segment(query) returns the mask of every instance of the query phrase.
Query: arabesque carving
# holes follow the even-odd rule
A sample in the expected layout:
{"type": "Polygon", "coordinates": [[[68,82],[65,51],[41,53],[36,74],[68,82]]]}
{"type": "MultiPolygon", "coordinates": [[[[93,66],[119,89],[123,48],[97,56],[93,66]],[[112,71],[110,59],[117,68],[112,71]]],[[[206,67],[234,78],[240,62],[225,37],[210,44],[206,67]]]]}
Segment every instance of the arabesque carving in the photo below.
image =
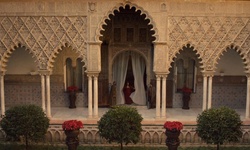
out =
{"type": "Polygon", "coordinates": [[[103,27],[103,25],[107,25],[106,20],[110,20],[109,16],[112,15],[114,15],[114,11],[120,11],[119,8],[121,7],[125,7],[126,5],[130,6],[130,8],[134,7],[136,10],[134,11],[141,11],[141,14],[145,14],[146,18],[144,19],[148,19],[150,22],[149,21],[148,25],[152,25],[153,28],[151,30],[155,31],[155,34],[153,35],[156,39],[157,42],[158,38],[158,31],[154,22],[153,21],[152,17],[147,13],[149,12],[144,11],[144,9],[143,8],[129,2],[125,2],[127,3],[123,3],[116,5],[118,6],[113,7],[113,9],[107,12],[107,14],[103,16],[102,20],[100,22],[96,31],[96,33],[95,40],[97,41],[101,41],[98,39],[102,36],[101,31],[104,30],[103,27]]]}
{"type": "Polygon", "coordinates": [[[0,50],[1,64],[2,70],[5,70],[7,60],[9,56],[12,52],[13,47],[20,43],[30,50],[33,56],[37,59],[39,69],[49,69],[53,67],[52,63],[61,46],[63,46],[68,42],[77,53],[81,57],[86,64],[86,54],[87,48],[86,44],[87,36],[87,21],[86,16],[7,16],[3,17],[0,17],[0,50]]]}
{"type": "MultiPolygon", "coordinates": [[[[192,16],[188,17],[181,16],[177,17],[169,17],[168,20],[169,39],[168,43],[169,55],[170,64],[175,56],[184,45],[189,44],[194,47],[203,65],[202,68],[207,71],[214,71],[217,61],[222,54],[228,46],[233,45],[238,46],[237,50],[241,50],[242,59],[246,58],[249,53],[250,47],[250,27],[249,18],[245,17],[233,17],[199,16],[192,16]]],[[[249,68],[249,60],[244,62],[246,65],[246,69],[249,68]]]]}

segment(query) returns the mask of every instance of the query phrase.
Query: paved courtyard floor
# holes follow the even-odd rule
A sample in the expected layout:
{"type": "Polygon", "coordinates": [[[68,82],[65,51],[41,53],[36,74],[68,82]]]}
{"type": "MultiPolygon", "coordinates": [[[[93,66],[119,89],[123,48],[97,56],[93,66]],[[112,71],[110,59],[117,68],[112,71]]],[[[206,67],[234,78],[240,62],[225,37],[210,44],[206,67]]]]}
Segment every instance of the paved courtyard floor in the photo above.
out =
{"type": "MultiPolygon", "coordinates": [[[[167,120],[170,121],[180,121],[184,123],[185,124],[196,124],[196,120],[198,115],[201,114],[202,110],[201,108],[192,108],[188,109],[176,108],[166,108],[166,116],[165,118],[161,118],[155,119],[156,109],[149,109],[148,110],[146,106],[133,106],[131,107],[136,107],[140,115],[141,114],[143,118],[143,124],[161,124],[167,120]]],[[[88,108],[86,107],[79,107],[72,109],[70,109],[66,107],[52,107],[51,111],[52,115],[51,122],[58,123],[56,122],[60,123],[66,120],[74,119],[83,120],[85,123],[94,124],[98,121],[103,114],[109,110],[109,108],[99,108],[98,111],[98,118],[88,118],[88,108]]],[[[246,124],[250,124],[250,119],[245,118],[245,109],[235,109],[236,111],[240,116],[242,121],[246,124]]]]}

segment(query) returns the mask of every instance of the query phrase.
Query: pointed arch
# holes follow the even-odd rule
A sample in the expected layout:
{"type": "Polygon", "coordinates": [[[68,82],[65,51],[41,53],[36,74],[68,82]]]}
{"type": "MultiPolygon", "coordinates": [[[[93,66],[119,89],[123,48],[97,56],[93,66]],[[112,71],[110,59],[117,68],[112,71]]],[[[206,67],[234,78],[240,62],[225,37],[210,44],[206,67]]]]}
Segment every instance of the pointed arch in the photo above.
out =
{"type": "Polygon", "coordinates": [[[98,41],[100,41],[100,37],[104,36],[102,34],[102,33],[104,30],[103,25],[107,25],[107,20],[109,20],[110,21],[112,17],[113,16],[115,15],[114,12],[117,11],[119,12],[121,10],[119,9],[120,7],[125,8],[127,6],[129,6],[131,8],[135,8],[135,12],[136,12],[140,11],[141,13],[139,14],[144,15],[145,15],[145,20],[149,20],[148,25],[151,25],[152,27],[151,31],[154,31],[154,35],[151,36],[155,37],[155,41],[158,41],[158,31],[152,17],[150,16],[148,12],[143,9],[143,8],[129,2],[125,2],[127,3],[121,3],[116,6],[111,10],[107,12],[107,14],[103,17],[98,26],[96,32],[95,40],[98,41]]]}
{"type": "Polygon", "coordinates": [[[187,43],[186,45],[182,45],[182,48],[181,46],[177,52],[176,50],[176,52],[172,57],[171,59],[170,57],[170,60],[169,66],[171,66],[170,64],[173,63],[178,54],[181,54],[179,53],[185,49],[189,48],[193,50],[191,51],[194,51],[198,59],[199,64],[200,64],[199,66],[201,70],[204,70],[205,68],[204,63],[202,57],[199,57],[202,55],[200,55],[198,50],[195,49],[195,45],[190,44],[192,43],[187,43]]]}
{"type": "Polygon", "coordinates": [[[52,71],[53,66],[54,68],[53,64],[55,60],[58,56],[59,52],[63,50],[65,48],[70,48],[78,54],[78,59],[79,57],[84,64],[83,67],[86,67],[87,65],[87,59],[85,54],[80,53],[80,50],[77,50],[76,47],[72,47],[70,44],[66,43],[59,48],[54,50],[53,53],[49,59],[48,66],[50,71],[51,69],[52,71]]]}
{"type": "MultiPolygon", "coordinates": [[[[36,62],[39,62],[39,59],[38,60],[36,56],[33,52],[33,51],[28,48],[29,47],[20,43],[16,44],[18,45],[13,46],[13,48],[10,48],[8,49],[4,52],[2,57],[0,61],[0,70],[5,72],[6,71],[7,63],[9,59],[9,58],[14,51],[18,48],[24,48],[24,50],[30,52],[28,53],[32,54],[32,57],[35,58],[36,62]]],[[[37,64],[37,68],[39,68],[39,63],[37,64]]]]}
{"type": "Polygon", "coordinates": [[[226,46],[221,52],[217,53],[217,55],[218,56],[214,57],[213,62],[214,66],[213,67],[215,72],[216,68],[216,64],[217,65],[219,60],[223,54],[223,53],[229,51],[227,50],[232,49],[234,50],[238,53],[242,60],[244,69],[245,69],[245,73],[250,73],[250,58],[249,60],[250,53],[245,53],[245,51],[239,48],[240,47],[233,44],[226,46]]]}

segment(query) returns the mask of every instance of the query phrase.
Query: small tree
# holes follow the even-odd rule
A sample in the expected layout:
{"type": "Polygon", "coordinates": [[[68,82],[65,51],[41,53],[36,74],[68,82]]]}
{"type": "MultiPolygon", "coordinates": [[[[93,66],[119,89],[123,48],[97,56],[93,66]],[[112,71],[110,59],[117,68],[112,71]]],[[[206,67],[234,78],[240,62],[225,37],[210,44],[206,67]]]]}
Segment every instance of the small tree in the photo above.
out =
{"type": "Polygon", "coordinates": [[[11,108],[7,110],[5,115],[3,119],[1,120],[0,124],[7,136],[7,140],[12,140],[16,141],[20,140],[21,137],[24,137],[25,142],[26,146],[26,149],[28,149],[29,141],[37,141],[43,138],[46,133],[49,126],[49,120],[46,116],[41,107],[34,105],[25,105],[21,106],[16,106],[11,108]]]}
{"type": "Polygon", "coordinates": [[[139,140],[140,135],[142,130],[141,126],[141,122],[143,119],[139,113],[137,112],[136,108],[123,106],[115,106],[103,115],[98,123],[99,132],[100,136],[105,138],[109,142],[116,142],[120,144],[121,145],[121,149],[123,149],[123,143],[128,144],[128,143],[132,143],[136,144],[139,140]]]}
{"type": "Polygon", "coordinates": [[[197,127],[196,131],[197,131],[199,137],[209,144],[216,144],[217,146],[217,150],[219,150],[221,144],[225,142],[238,142],[241,137],[242,137],[242,133],[241,128],[242,122],[240,119],[239,113],[238,115],[235,110],[226,107],[222,107],[217,109],[212,108],[204,111],[200,114],[198,115],[197,120],[197,127]]]}

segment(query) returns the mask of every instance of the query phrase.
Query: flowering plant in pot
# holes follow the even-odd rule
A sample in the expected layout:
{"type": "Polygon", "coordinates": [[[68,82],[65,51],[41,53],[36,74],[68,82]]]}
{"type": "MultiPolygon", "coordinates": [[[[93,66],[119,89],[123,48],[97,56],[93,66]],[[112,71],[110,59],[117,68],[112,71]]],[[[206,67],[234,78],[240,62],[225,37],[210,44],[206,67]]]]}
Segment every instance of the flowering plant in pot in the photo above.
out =
{"type": "Polygon", "coordinates": [[[64,131],[69,130],[80,130],[78,129],[83,128],[83,123],[81,121],[75,120],[67,120],[69,121],[65,121],[62,125],[62,127],[64,131]]]}
{"type": "Polygon", "coordinates": [[[189,88],[185,86],[184,86],[181,91],[184,93],[187,93],[191,94],[192,92],[193,91],[189,88]]]}
{"type": "Polygon", "coordinates": [[[77,86],[69,86],[68,88],[67,86],[67,91],[70,92],[75,92],[79,89],[78,88],[77,86]]]}
{"type": "Polygon", "coordinates": [[[164,128],[166,129],[165,134],[167,137],[165,143],[166,141],[166,145],[167,145],[169,150],[177,150],[179,145],[180,145],[179,134],[180,136],[180,130],[184,129],[183,128],[183,124],[181,122],[175,121],[166,121],[164,124],[164,128]]]}
{"type": "Polygon", "coordinates": [[[189,109],[189,102],[191,98],[191,96],[190,96],[192,92],[192,89],[189,88],[185,86],[182,88],[182,95],[183,93],[182,97],[183,105],[182,109],[189,109]]]}
{"type": "Polygon", "coordinates": [[[79,141],[78,136],[80,132],[80,128],[83,128],[83,123],[81,121],[75,120],[67,120],[69,121],[65,121],[62,125],[62,127],[66,135],[66,145],[68,146],[68,150],[77,150],[78,144],[79,146],[79,141]]]}
{"type": "Polygon", "coordinates": [[[181,122],[177,121],[171,121],[173,122],[169,121],[166,121],[164,125],[164,127],[166,130],[173,131],[179,131],[183,129],[183,124],[181,122]]]}
{"type": "Polygon", "coordinates": [[[78,89],[78,87],[76,86],[69,86],[67,89],[67,90],[69,93],[69,98],[70,104],[69,108],[76,108],[76,104],[75,104],[77,96],[76,98],[76,92],[78,89]]]}

